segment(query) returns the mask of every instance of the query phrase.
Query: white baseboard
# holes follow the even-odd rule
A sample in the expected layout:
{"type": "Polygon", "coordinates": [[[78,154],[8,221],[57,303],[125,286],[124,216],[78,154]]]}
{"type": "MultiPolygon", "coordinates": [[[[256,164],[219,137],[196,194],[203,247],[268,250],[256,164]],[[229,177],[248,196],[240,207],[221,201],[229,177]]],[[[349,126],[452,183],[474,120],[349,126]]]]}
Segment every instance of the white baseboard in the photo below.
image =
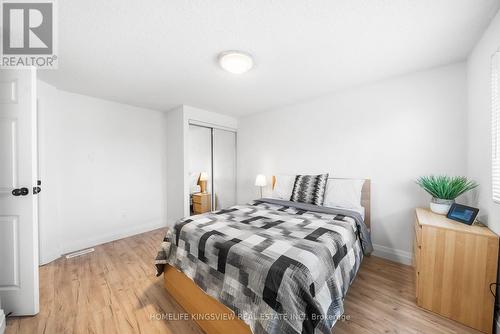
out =
{"type": "Polygon", "coordinates": [[[6,326],[6,320],[4,312],[1,308],[0,311],[0,334],[4,334],[6,326]]]}
{"type": "Polygon", "coordinates": [[[407,265],[411,265],[412,261],[412,254],[409,252],[391,248],[384,246],[373,244],[374,249],[373,254],[375,256],[390,260],[396,262],[407,265]]]}
{"type": "Polygon", "coordinates": [[[494,333],[500,334],[500,314],[496,314],[495,319],[495,329],[494,333]]]}
{"type": "Polygon", "coordinates": [[[120,230],[112,233],[108,233],[97,237],[79,240],[74,241],[63,244],[61,253],[64,254],[72,252],[102,244],[131,236],[142,233],[165,227],[168,225],[162,220],[156,220],[126,228],[120,230]]]}
{"type": "Polygon", "coordinates": [[[49,263],[57,259],[61,256],[62,252],[58,249],[56,250],[54,250],[49,253],[40,254],[39,265],[41,266],[49,263]]]}

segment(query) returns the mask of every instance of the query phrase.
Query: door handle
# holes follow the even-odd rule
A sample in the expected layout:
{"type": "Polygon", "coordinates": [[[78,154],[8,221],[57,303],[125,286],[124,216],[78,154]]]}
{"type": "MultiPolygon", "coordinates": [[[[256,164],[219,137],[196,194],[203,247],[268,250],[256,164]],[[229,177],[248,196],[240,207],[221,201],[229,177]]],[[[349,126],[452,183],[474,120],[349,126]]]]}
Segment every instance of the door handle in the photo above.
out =
{"type": "Polygon", "coordinates": [[[12,195],[15,196],[25,196],[29,194],[29,192],[28,188],[24,187],[22,188],[20,188],[12,190],[12,195]]]}

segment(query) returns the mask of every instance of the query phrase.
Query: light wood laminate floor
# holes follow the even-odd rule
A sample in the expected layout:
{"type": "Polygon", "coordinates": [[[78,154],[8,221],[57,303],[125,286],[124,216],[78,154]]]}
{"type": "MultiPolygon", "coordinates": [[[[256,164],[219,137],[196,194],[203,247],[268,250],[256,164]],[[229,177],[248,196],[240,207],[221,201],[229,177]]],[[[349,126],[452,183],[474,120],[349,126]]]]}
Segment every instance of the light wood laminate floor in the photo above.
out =
{"type": "MultiPolygon", "coordinates": [[[[40,313],[34,317],[8,317],[6,334],[21,333],[183,333],[202,333],[196,324],[190,320],[167,319],[157,320],[162,314],[172,317],[183,313],[182,308],[173,301],[163,287],[163,278],[155,278],[153,260],[164,234],[161,229],[98,246],[94,253],[71,259],[62,258],[40,268],[40,313]]],[[[416,306],[414,298],[414,274],[412,268],[373,257],[364,259],[361,269],[348,293],[345,304],[345,314],[350,320],[339,321],[334,328],[335,333],[480,333],[457,323],[425,311],[416,306]]]]}

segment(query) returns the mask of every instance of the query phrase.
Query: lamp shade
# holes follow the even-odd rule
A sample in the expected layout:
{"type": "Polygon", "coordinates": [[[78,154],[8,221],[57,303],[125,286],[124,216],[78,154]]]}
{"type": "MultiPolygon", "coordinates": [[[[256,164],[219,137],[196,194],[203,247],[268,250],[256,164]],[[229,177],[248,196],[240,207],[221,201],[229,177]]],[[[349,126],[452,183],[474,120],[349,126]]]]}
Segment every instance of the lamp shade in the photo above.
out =
{"type": "Polygon", "coordinates": [[[267,185],[267,183],[265,175],[261,174],[256,175],[255,186],[263,187],[267,185]]]}
{"type": "Polygon", "coordinates": [[[202,172],[200,175],[200,179],[198,180],[203,181],[207,181],[208,179],[208,173],[206,172],[202,172]]]}

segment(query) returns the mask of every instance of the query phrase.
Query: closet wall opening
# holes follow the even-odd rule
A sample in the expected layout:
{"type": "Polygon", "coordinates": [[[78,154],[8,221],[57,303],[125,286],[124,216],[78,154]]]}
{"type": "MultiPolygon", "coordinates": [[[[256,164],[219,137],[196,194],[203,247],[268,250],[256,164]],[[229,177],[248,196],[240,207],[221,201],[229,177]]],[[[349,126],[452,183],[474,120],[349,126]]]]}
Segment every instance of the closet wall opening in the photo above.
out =
{"type": "Polygon", "coordinates": [[[231,129],[223,128],[212,125],[190,121],[188,135],[188,157],[189,193],[190,213],[191,215],[218,210],[229,207],[236,204],[236,131],[231,129]]]}

